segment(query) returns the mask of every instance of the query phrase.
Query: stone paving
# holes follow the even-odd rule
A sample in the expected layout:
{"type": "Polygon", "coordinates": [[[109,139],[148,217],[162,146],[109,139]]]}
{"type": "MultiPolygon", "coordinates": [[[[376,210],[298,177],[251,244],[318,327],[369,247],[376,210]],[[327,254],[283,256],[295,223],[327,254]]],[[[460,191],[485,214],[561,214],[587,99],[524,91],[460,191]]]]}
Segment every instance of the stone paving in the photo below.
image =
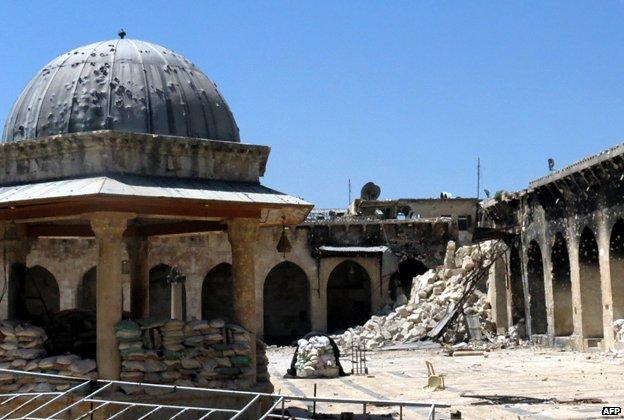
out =
{"type": "MultiPolygon", "coordinates": [[[[319,396],[351,398],[408,400],[422,402],[435,402],[452,405],[451,409],[440,409],[438,418],[449,418],[450,411],[460,410],[463,418],[496,419],[519,418],[600,418],[602,405],[624,407],[624,355],[617,358],[596,353],[584,353],[537,347],[525,348],[501,349],[474,356],[450,357],[439,349],[368,352],[369,376],[351,376],[333,379],[286,379],[282,377],[290,363],[293,350],[289,348],[270,348],[267,352],[270,362],[269,369],[276,392],[309,396],[313,395],[313,386],[317,383],[319,396]],[[569,404],[555,403],[488,405],[471,405],[479,400],[459,396],[463,393],[510,395],[539,398],[555,398],[559,400],[570,400],[580,398],[598,398],[605,402],[594,404],[569,404]],[[446,390],[433,392],[423,390],[427,376],[425,360],[432,361],[437,373],[445,374],[446,390]]],[[[339,413],[345,411],[362,412],[362,406],[320,404],[318,410],[325,413],[339,413]]],[[[426,418],[426,412],[421,409],[405,409],[404,419],[426,418]]],[[[374,414],[391,413],[398,417],[398,407],[369,408],[368,412],[374,414]]],[[[352,368],[348,355],[340,360],[347,373],[352,368]]]]}

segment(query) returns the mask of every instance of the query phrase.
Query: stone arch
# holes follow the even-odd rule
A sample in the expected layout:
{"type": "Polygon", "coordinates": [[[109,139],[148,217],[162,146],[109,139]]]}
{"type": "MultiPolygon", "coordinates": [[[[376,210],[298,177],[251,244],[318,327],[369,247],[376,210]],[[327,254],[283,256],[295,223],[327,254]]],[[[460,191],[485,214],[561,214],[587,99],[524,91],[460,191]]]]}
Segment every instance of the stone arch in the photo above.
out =
{"type": "Polygon", "coordinates": [[[583,334],[584,338],[600,338],[604,337],[602,316],[603,318],[602,303],[601,278],[599,264],[599,254],[597,242],[594,234],[589,227],[585,227],[582,232],[579,243],[579,261],[582,317],[583,334]]]}
{"type": "Polygon", "coordinates": [[[569,257],[567,247],[567,243],[561,232],[557,233],[551,251],[552,273],[552,280],[554,311],[554,326],[555,336],[568,336],[573,334],[573,316],[572,291],[569,257]]]}
{"type": "Polygon", "coordinates": [[[544,279],[543,260],[540,245],[534,240],[530,242],[527,253],[527,276],[530,307],[531,327],[531,334],[547,334],[547,317],[544,279]]]}
{"type": "Polygon", "coordinates": [[[270,270],[264,281],[263,296],[264,340],[269,344],[288,344],[310,332],[310,290],[308,277],[302,268],[298,265],[289,261],[285,261],[278,264],[270,270]]]}
{"type": "Polygon", "coordinates": [[[342,330],[365,323],[371,317],[371,280],[369,275],[365,269],[359,264],[351,260],[345,260],[339,264],[334,268],[329,276],[327,286],[327,328],[329,332],[342,330]]]}
{"type": "Polygon", "coordinates": [[[401,291],[408,299],[410,297],[413,278],[426,272],[429,268],[422,262],[414,258],[410,257],[401,261],[398,266],[397,272],[393,274],[389,285],[390,291],[390,296],[392,300],[395,300],[401,291]]]}
{"type": "Polygon", "coordinates": [[[510,278],[511,306],[512,324],[514,325],[518,324],[521,320],[526,320],[525,302],[523,282],[522,279],[522,263],[520,255],[520,250],[517,244],[511,247],[510,252],[509,266],[510,278]]]}
{"type": "Polygon", "coordinates": [[[93,266],[83,275],[78,286],[76,296],[76,308],[78,309],[96,311],[97,295],[97,267],[93,266]]]}
{"type": "Polygon", "coordinates": [[[614,319],[620,319],[624,318],[624,221],[620,217],[613,226],[610,237],[610,270],[613,310],[613,315],[614,319]]]}
{"type": "Polygon", "coordinates": [[[52,273],[42,266],[37,265],[27,269],[20,264],[12,267],[10,275],[10,301],[12,301],[10,312],[12,316],[20,320],[28,321],[35,325],[48,325],[51,315],[60,310],[60,293],[57,281],[52,273]]]}
{"type": "MultiPolygon", "coordinates": [[[[166,264],[158,264],[150,269],[149,274],[149,313],[150,317],[163,318],[172,318],[172,285],[170,281],[171,278],[180,275],[179,271],[173,267],[166,264]]],[[[186,319],[186,296],[184,284],[184,276],[182,276],[182,303],[183,319],[186,319]]]]}
{"type": "Polygon", "coordinates": [[[221,318],[229,322],[234,322],[233,297],[232,270],[231,264],[223,262],[217,265],[210,270],[206,275],[202,284],[201,312],[202,319],[210,319],[221,318]]]}

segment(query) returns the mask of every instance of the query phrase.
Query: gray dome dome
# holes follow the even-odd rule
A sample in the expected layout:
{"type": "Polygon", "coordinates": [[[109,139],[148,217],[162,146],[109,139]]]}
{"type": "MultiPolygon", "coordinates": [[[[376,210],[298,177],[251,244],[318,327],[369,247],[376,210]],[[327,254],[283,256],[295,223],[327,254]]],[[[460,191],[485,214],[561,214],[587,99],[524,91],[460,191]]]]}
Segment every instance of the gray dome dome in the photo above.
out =
{"type": "Polygon", "coordinates": [[[132,39],[115,39],[81,47],[59,56],[42,69],[28,84],[15,103],[6,121],[2,142],[10,142],[68,133],[102,130],[109,130],[202,138],[240,142],[238,128],[229,107],[212,82],[196,67],[184,57],[158,45],[132,39]]]}

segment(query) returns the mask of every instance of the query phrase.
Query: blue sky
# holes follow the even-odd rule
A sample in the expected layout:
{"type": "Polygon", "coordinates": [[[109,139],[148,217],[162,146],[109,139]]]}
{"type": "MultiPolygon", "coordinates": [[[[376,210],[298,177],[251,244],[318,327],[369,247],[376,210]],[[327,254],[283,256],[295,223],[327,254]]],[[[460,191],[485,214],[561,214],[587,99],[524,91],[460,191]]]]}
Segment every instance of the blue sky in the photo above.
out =
{"type": "Polygon", "coordinates": [[[320,207],[340,207],[348,204],[347,180],[351,178],[355,195],[366,181],[372,180],[382,187],[382,198],[437,196],[441,190],[468,197],[476,195],[476,159],[481,157],[483,188],[515,190],[547,172],[547,159],[552,156],[560,167],[618,143],[624,138],[624,1],[565,1],[436,1],[246,2],[179,1],[35,2],[0,2],[0,115],[4,118],[27,81],[52,58],[74,47],[113,37],[122,26],[130,37],[159,43],[187,56],[215,81],[233,109],[244,142],[271,145],[272,151],[264,184],[314,202],[320,207]]]}

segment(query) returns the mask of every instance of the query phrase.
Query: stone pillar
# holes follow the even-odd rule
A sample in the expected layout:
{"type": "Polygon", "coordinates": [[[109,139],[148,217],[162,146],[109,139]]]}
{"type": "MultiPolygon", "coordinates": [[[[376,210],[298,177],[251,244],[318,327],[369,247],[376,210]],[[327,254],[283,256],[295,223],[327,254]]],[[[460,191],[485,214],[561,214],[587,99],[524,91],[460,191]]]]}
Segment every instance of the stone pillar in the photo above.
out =
{"type": "Polygon", "coordinates": [[[328,322],[328,302],[327,298],[328,290],[328,283],[331,272],[335,265],[330,263],[333,258],[321,258],[319,261],[319,303],[320,303],[315,313],[318,327],[318,331],[327,332],[328,322]]]}
{"type": "Polygon", "coordinates": [[[579,254],[579,238],[573,225],[567,226],[567,241],[570,270],[571,289],[573,314],[573,324],[574,328],[573,341],[575,349],[582,350],[584,346],[583,341],[583,328],[582,317],[581,296],[580,277],[579,254]]]}
{"type": "Polygon", "coordinates": [[[14,316],[11,300],[13,293],[10,281],[12,277],[19,274],[16,270],[15,264],[21,264],[23,269],[26,269],[27,258],[32,242],[26,237],[24,226],[11,223],[0,223],[0,252],[4,258],[3,259],[0,271],[0,276],[2,279],[2,285],[5,289],[5,294],[2,300],[0,300],[0,319],[7,319],[14,316]]]}
{"type": "Polygon", "coordinates": [[[524,295],[525,314],[525,318],[526,332],[528,339],[533,335],[531,317],[532,317],[531,308],[531,295],[529,290],[528,267],[528,258],[527,254],[528,250],[528,245],[523,242],[521,256],[521,263],[522,283],[524,295]]]}
{"type": "Polygon", "coordinates": [[[511,248],[508,248],[505,254],[505,270],[506,280],[505,285],[506,303],[507,321],[508,321],[507,326],[508,331],[513,325],[513,301],[514,297],[512,291],[512,279],[511,256],[511,248]]]}
{"type": "Polygon", "coordinates": [[[542,249],[543,269],[545,300],[547,323],[547,333],[550,344],[554,344],[555,330],[554,307],[554,301],[552,261],[552,245],[553,244],[544,239],[544,244],[542,249]]]}
{"type": "Polygon", "coordinates": [[[597,242],[599,253],[599,265],[601,285],[603,323],[603,331],[604,335],[603,344],[603,349],[613,348],[615,344],[615,338],[613,326],[614,317],[613,310],[613,306],[610,261],[610,230],[609,221],[606,215],[601,211],[598,216],[597,242]]]}
{"type": "Polygon", "coordinates": [[[171,317],[174,319],[183,320],[184,318],[183,312],[184,302],[183,290],[184,284],[181,282],[176,282],[171,284],[171,317]]]}
{"type": "Polygon", "coordinates": [[[317,259],[315,269],[312,276],[309,276],[310,286],[310,311],[311,331],[326,331],[326,310],[324,297],[322,293],[320,265],[317,259]]]}
{"type": "Polygon", "coordinates": [[[126,244],[129,258],[130,278],[130,292],[131,312],[134,319],[144,318],[149,316],[149,267],[148,263],[149,245],[149,240],[145,237],[132,237],[127,239],[126,244]]]}
{"type": "Polygon", "coordinates": [[[202,319],[202,295],[203,277],[196,273],[191,273],[186,275],[186,280],[184,285],[186,292],[186,311],[187,319],[197,318],[198,319],[202,319]]]}
{"type": "Polygon", "coordinates": [[[123,234],[126,228],[129,216],[125,214],[101,212],[93,214],[90,220],[92,229],[95,235],[98,248],[97,277],[96,292],[97,310],[97,358],[98,372],[100,379],[119,380],[121,363],[117,340],[115,334],[115,326],[122,318],[122,266],[123,234]]]}
{"type": "Polygon", "coordinates": [[[504,334],[508,326],[508,313],[506,279],[506,264],[501,258],[492,265],[489,272],[488,289],[489,300],[491,304],[491,315],[493,320],[496,324],[497,330],[497,334],[504,334]]]}
{"type": "Polygon", "coordinates": [[[251,333],[251,347],[253,374],[252,382],[256,384],[256,336],[258,329],[258,318],[256,312],[255,254],[255,246],[258,233],[259,223],[258,219],[244,218],[239,218],[228,221],[228,238],[231,245],[232,259],[233,305],[235,321],[251,333]]]}

